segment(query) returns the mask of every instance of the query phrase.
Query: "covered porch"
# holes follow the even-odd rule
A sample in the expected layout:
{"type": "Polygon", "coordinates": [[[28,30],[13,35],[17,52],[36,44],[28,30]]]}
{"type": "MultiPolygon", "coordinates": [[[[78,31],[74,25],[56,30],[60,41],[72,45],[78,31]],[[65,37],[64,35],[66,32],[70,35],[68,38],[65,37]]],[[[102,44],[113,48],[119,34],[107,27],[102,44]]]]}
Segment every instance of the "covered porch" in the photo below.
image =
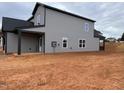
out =
{"type": "Polygon", "coordinates": [[[28,29],[18,29],[16,30],[18,37],[17,53],[19,55],[21,55],[21,53],[45,53],[45,33],[40,31],[35,30],[37,29],[31,28],[33,29],[30,28],[28,29]]]}

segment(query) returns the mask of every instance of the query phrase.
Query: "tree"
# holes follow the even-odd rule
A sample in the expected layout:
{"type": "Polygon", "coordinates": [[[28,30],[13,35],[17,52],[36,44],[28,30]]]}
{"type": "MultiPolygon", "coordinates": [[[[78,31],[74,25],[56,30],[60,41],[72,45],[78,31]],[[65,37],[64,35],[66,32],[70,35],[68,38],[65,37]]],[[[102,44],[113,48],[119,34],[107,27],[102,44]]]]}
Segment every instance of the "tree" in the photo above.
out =
{"type": "Polygon", "coordinates": [[[124,41],[124,34],[123,32],[121,39],[121,41],[124,41]]]}

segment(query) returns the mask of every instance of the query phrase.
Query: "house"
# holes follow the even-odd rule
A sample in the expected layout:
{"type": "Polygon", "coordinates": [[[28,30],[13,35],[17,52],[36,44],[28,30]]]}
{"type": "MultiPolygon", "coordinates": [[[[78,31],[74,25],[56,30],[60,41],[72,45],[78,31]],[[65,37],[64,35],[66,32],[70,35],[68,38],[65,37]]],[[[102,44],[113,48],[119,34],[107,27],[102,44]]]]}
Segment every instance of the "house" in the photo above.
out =
{"type": "Polygon", "coordinates": [[[40,52],[44,53],[65,52],[72,52],[91,51],[99,51],[99,37],[95,37],[94,34],[94,25],[95,21],[91,19],[87,18],[71,13],[52,7],[41,3],[36,3],[35,7],[32,13],[32,17],[27,20],[27,21],[16,19],[11,18],[3,17],[2,22],[2,29],[3,35],[5,39],[4,47],[5,53],[12,53],[16,52],[20,55],[21,53],[28,52],[40,52]]]}
{"type": "Polygon", "coordinates": [[[102,35],[104,34],[99,31],[95,29],[94,32],[94,37],[95,37],[99,38],[100,42],[99,43],[99,49],[101,50],[105,50],[105,37],[102,35]]]}
{"type": "Polygon", "coordinates": [[[108,38],[105,40],[108,42],[116,42],[116,38],[112,37],[108,38]]]}
{"type": "Polygon", "coordinates": [[[124,41],[124,33],[123,33],[121,38],[120,41],[121,42],[123,43],[124,41]]]}

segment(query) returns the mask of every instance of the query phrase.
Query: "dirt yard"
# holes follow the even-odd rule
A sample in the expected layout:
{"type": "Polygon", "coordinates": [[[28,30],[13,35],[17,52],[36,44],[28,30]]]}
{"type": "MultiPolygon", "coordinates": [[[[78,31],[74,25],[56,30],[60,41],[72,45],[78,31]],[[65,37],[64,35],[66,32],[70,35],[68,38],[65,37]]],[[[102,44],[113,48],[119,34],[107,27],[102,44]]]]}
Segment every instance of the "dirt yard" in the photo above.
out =
{"type": "Polygon", "coordinates": [[[49,55],[51,54],[45,55],[36,54],[34,55],[24,55],[20,56],[12,55],[0,55],[0,89],[124,89],[124,52],[118,53],[111,53],[105,52],[107,53],[101,52],[96,52],[92,53],[69,53],[59,54],[49,55]]]}
{"type": "Polygon", "coordinates": [[[94,52],[90,53],[71,53],[53,54],[49,54],[45,55],[41,54],[29,55],[15,56],[17,55],[6,55],[0,54],[0,89],[124,89],[124,52],[94,52]]]}

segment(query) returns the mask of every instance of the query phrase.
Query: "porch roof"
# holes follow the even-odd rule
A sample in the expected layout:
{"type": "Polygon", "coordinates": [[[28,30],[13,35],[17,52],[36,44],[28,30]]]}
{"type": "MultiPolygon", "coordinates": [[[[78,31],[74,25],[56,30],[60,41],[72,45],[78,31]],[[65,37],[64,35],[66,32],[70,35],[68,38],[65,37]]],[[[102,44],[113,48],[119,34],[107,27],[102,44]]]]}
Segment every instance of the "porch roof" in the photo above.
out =
{"type": "Polygon", "coordinates": [[[33,26],[35,27],[22,28],[17,28],[17,31],[19,31],[27,33],[37,34],[41,34],[45,33],[44,28],[44,26],[33,26]]]}

